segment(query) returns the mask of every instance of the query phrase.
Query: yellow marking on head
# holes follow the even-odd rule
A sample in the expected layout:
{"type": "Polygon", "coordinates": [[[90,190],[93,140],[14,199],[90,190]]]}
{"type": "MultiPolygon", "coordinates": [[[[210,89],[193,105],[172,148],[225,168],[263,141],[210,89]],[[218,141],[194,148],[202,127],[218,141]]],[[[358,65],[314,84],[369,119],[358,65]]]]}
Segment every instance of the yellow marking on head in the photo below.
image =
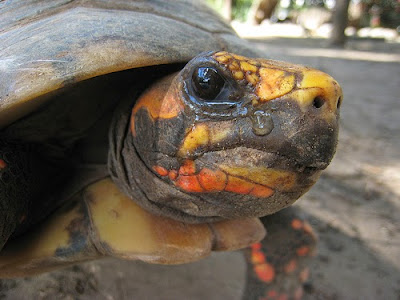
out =
{"type": "Polygon", "coordinates": [[[181,147],[178,152],[178,156],[184,157],[193,153],[198,147],[207,145],[209,141],[209,133],[208,126],[205,124],[196,124],[191,128],[189,132],[186,136],[181,147]]]}
{"type": "Polygon", "coordinates": [[[242,167],[234,166],[220,165],[219,168],[229,174],[240,177],[245,178],[259,184],[267,186],[277,190],[284,191],[288,191],[295,185],[297,181],[297,177],[295,173],[287,171],[272,169],[265,167],[242,167]]]}
{"type": "Polygon", "coordinates": [[[321,90],[317,87],[313,87],[315,88],[303,89],[297,89],[292,92],[288,95],[291,98],[296,99],[296,101],[300,106],[303,110],[305,113],[308,109],[308,105],[309,106],[313,103],[314,98],[321,94],[321,90]]]}
{"type": "Polygon", "coordinates": [[[254,73],[247,73],[245,76],[246,79],[251,85],[256,86],[259,81],[259,77],[254,73]]]}
{"type": "Polygon", "coordinates": [[[331,88],[332,84],[333,78],[325,73],[322,72],[317,70],[307,70],[302,72],[303,74],[303,78],[301,82],[298,85],[299,88],[322,87],[320,88],[331,88]]]}
{"type": "Polygon", "coordinates": [[[231,54],[233,58],[240,61],[247,60],[249,59],[245,57],[240,55],[235,54],[231,54]]]}
{"type": "Polygon", "coordinates": [[[228,68],[232,71],[236,71],[240,70],[240,66],[238,61],[231,61],[233,62],[229,63],[228,68]]]}
{"type": "Polygon", "coordinates": [[[259,85],[257,86],[256,93],[259,97],[261,101],[266,101],[271,100],[286,94],[291,91],[294,87],[295,83],[295,77],[294,75],[281,70],[263,67],[260,70],[260,75],[261,79],[259,85]]]}
{"type": "Polygon", "coordinates": [[[217,52],[213,55],[217,57],[226,56],[228,53],[229,58],[230,57],[232,56],[227,52],[225,51],[219,51],[217,52]]]}
{"type": "Polygon", "coordinates": [[[303,79],[298,83],[297,88],[300,89],[313,91],[318,89],[320,91],[319,96],[325,99],[328,105],[331,110],[336,108],[337,103],[337,99],[343,94],[339,85],[332,77],[327,74],[317,70],[307,70],[302,72],[303,74],[303,79]]]}
{"type": "Polygon", "coordinates": [[[220,52],[219,54],[221,55],[218,55],[218,53],[216,54],[217,60],[221,63],[227,63],[231,58],[231,56],[226,54],[223,53],[225,52],[220,52]]]}
{"type": "Polygon", "coordinates": [[[241,71],[237,71],[233,73],[233,75],[236,80],[240,80],[244,79],[244,73],[241,71]]]}
{"type": "Polygon", "coordinates": [[[231,121],[224,121],[226,122],[220,121],[222,122],[216,122],[210,123],[209,128],[209,139],[210,143],[214,145],[222,141],[228,137],[231,133],[232,132],[233,124],[231,121]]]}
{"type": "Polygon", "coordinates": [[[342,99],[343,95],[341,88],[337,82],[329,75],[317,70],[305,68],[303,70],[299,71],[302,75],[300,80],[293,91],[283,97],[288,98],[295,99],[303,113],[307,113],[312,106],[315,99],[321,99],[318,101],[322,101],[322,106],[318,109],[320,110],[319,114],[321,118],[329,122],[337,118],[337,107],[339,99],[342,99]]]}
{"type": "Polygon", "coordinates": [[[228,68],[231,72],[234,79],[239,80],[245,79],[248,83],[254,87],[254,98],[251,103],[255,106],[263,102],[279,98],[292,99],[296,101],[305,113],[316,97],[322,98],[324,102],[329,103],[321,111],[322,118],[329,120],[337,117],[336,110],[338,102],[342,97],[342,91],[338,83],[330,76],[320,71],[299,65],[278,61],[263,59],[253,59],[225,52],[218,52],[213,56],[216,61],[228,68]],[[243,72],[244,78],[241,77],[243,72]]]}
{"type": "Polygon", "coordinates": [[[220,63],[228,67],[228,68],[232,73],[233,77],[237,80],[241,80],[245,78],[249,83],[255,86],[259,80],[257,73],[259,63],[253,64],[249,63],[249,59],[245,58],[245,57],[225,52],[219,52],[214,55],[214,59],[220,63]]]}
{"type": "Polygon", "coordinates": [[[247,72],[249,72],[256,73],[258,69],[256,66],[249,63],[245,61],[240,61],[240,67],[242,71],[246,73],[247,72]]]}
{"type": "Polygon", "coordinates": [[[257,68],[261,66],[261,64],[259,60],[253,59],[249,59],[247,62],[252,65],[256,66],[257,68]]]}

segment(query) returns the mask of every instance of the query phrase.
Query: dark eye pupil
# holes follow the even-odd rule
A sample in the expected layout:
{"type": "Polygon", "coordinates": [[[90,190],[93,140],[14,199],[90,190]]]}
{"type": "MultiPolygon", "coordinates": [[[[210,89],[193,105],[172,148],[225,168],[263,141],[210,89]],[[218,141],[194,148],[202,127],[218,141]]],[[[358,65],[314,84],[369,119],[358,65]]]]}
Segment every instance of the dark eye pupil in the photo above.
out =
{"type": "Polygon", "coordinates": [[[208,67],[199,67],[193,72],[192,78],[194,85],[194,89],[198,96],[206,100],[214,100],[219,94],[225,83],[223,78],[218,73],[214,68],[208,67]]]}

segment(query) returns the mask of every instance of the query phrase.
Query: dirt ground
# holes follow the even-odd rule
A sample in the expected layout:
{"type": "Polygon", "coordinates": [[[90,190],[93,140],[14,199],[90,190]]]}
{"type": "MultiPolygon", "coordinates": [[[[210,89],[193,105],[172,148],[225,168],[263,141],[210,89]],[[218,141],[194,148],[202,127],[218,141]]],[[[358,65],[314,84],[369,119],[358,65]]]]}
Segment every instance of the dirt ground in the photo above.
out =
{"type": "MultiPolygon", "coordinates": [[[[344,100],[341,111],[341,127],[339,148],[333,162],[313,189],[297,203],[307,215],[319,236],[318,254],[313,262],[311,280],[306,290],[305,299],[400,299],[400,97],[400,44],[391,44],[378,40],[352,40],[345,50],[326,48],[324,39],[270,39],[253,41],[255,46],[263,50],[271,58],[309,65],[321,69],[336,78],[344,90],[344,100]]],[[[0,299],[233,299],[240,299],[244,286],[245,264],[240,252],[215,254],[203,261],[181,266],[158,266],[112,259],[88,263],[32,278],[0,281],[0,299]]]]}

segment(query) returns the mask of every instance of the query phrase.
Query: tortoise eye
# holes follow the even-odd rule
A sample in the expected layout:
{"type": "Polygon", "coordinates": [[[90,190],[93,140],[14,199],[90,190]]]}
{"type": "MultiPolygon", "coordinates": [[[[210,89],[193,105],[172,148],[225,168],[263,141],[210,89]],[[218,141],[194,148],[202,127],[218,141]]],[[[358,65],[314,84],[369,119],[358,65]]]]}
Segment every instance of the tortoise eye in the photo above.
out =
{"type": "Polygon", "coordinates": [[[199,97],[205,100],[214,100],[220,93],[225,84],[225,81],[215,68],[209,67],[200,67],[195,69],[193,73],[192,78],[194,90],[199,97]]]}

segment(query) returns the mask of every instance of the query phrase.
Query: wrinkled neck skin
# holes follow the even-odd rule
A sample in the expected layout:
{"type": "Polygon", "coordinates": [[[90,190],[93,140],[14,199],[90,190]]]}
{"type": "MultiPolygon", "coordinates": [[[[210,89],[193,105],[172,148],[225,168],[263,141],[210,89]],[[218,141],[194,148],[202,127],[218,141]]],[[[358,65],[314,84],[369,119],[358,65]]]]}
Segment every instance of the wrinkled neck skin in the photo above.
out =
{"type": "MultiPolygon", "coordinates": [[[[141,96],[137,94],[133,94],[126,98],[117,108],[109,132],[109,138],[110,146],[108,162],[110,176],[120,189],[134,201],[153,214],[165,216],[189,223],[211,222],[223,219],[218,216],[214,216],[198,218],[168,205],[170,203],[174,203],[178,202],[190,206],[193,201],[191,196],[179,190],[159,177],[155,175],[154,171],[148,166],[141,156],[135,144],[134,137],[131,130],[131,117],[133,100],[141,96]]],[[[145,144],[152,143],[152,128],[144,127],[143,130],[149,129],[148,135],[144,135],[145,144]]],[[[170,85],[175,74],[167,79],[170,85]]],[[[148,153],[159,154],[150,152],[143,154],[146,160],[148,153]]],[[[140,147],[142,151],[144,147],[140,147]]]]}
{"type": "Polygon", "coordinates": [[[192,223],[207,222],[244,217],[258,217],[271,214],[290,205],[308,190],[317,180],[321,172],[330,162],[335,152],[338,130],[338,108],[342,97],[340,88],[330,76],[312,69],[265,60],[253,60],[223,52],[203,54],[189,62],[180,73],[171,75],[159,81],[139,95],[134,95],[122,103],[115,114],[110,131],[109,167],[112,178],[125,193],[142,206],[153,213],[192,223]]]}

